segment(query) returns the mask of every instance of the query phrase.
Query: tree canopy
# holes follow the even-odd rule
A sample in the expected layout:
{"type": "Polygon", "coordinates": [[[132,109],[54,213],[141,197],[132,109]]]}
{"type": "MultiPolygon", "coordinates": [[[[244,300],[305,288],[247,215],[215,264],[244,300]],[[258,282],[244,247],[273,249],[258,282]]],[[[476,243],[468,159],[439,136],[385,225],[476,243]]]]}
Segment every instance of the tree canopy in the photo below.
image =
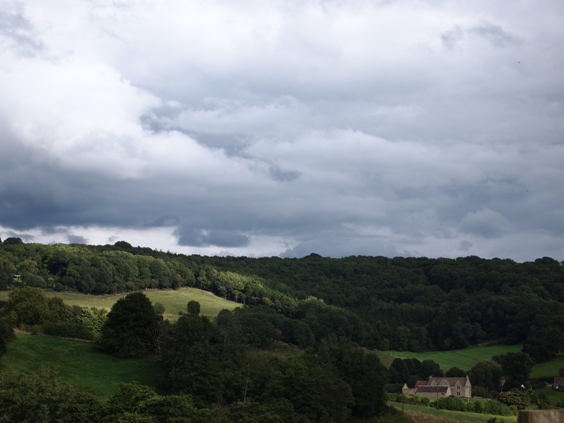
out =
{"type": "Polygon", "coordinates": [[[125,297],[120,299],[116,302],[107,316],[106,322],[102,328],[99,344],[102,349],[107,352],[123,358],[127,358],[140,357],[148,354],[155,349],[151,332],[160,325],[163,317],[156,313],[149,299],[143,293],[137,292],[129,294],[125,297]]]}

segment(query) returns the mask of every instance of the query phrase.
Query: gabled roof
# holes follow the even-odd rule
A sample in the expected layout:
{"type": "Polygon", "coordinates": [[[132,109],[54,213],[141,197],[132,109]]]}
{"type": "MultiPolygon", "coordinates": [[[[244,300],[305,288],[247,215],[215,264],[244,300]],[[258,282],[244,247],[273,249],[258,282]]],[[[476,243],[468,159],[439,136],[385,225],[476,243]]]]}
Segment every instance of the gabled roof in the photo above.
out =
{"type": "Polygon", "coordinates": [[[439,386],[466,386],[470,385],[468,377],[463,377],[465,378],[459,377],[433,377],[429,377],[428,385],[439,386]]]}
{"type": "Polygon", "coordinates": [[[423,386],[425,386],[429,383],[426,381],[417,381],[415,385],[416,388],[423,386]]]}

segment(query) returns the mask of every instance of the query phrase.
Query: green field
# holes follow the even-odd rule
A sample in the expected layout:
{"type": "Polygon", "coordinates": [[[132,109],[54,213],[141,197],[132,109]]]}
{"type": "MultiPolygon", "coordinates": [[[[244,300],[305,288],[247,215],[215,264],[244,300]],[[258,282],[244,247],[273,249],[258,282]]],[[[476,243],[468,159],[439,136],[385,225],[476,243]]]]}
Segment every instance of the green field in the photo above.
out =
{"type": "MultiPolygon", "coordinates": [[[[148,298],[154,303],[159,302],[165,306],[165,312],[164,317],[171,320],[175,320],[178,316],[180,311],[186,312],[186,306],[189,301],[194,300],[199,302],[201,307],[201,314],[210,317],[214,317],[223,309],[233,310],[235,308],[240,306],[240,304],[220,298],[209,292],[193,288],[181,288],[177,290],[147,290],[143,291],[148,298]]],[[[115,302],[128,294],[104,295],[91,295],[74,292],[63,292],[43,291],[47,297],[61,297],[66,304],[87,307],[103,308],[109,311],[115,302]]],[[[8,300],[9,291],[0,291],[0,300],[8,300]]]]}
{"type": "MultiPolygon", "coordinates": [[[[444,372],[453,367],[457,367],[463,370],[468,371],[477,363],[481,361],[491,359],[493,356],[521,350],[522,345],[496,345],[477,347],[472,347],[459,350],[425,352],[419,353],[407,352],[387,351],[384,353],[393,358],[416,358],[421,361],[426,360],[432,360],[439,364],[441,368],[444,372]]],[[[391,363],[390,359],[380,359],[384,363],[391,363]]]]}
{"type": "MultiPolygon", "coordinates": [[[[504,423],[517,423],[517,416],[495,416],[487,414],[482,414],[476,413],[445,410],[439,410],[434,408],[405,404],[404,407],[405,410],[415,412],[452,419],[460,422],[481,423],[487,423],[490,418],[497,417],[498,421],[503,420],[504,423]]],[[[388,403],[401,410],[402,408],[402,403],[390,402],[388,403]]]]}
{"type": "Polygon", "coordinates": [[[531,375],[532,378],[551,377],[559,375],[559,369],[564,368],[564,355],[555,358],[547,362],[536,365],[533,368],[531,375]]]}
{"type": "Polygon", "coordinates": [[[37,335],[20,334],[13,340],[8,343],[6,354],[0,358],[0,370],[7,371],[36,372],[41,366],[47,366],[58,370],[60,376],[69,382],[84,388],[93,393],[101,399],[106,400],[117,392],[121,382],[131,382],[135,381],[150,386],[154,386],[155,358],[123,360],[97,351],[92,343],[37,335]]]}

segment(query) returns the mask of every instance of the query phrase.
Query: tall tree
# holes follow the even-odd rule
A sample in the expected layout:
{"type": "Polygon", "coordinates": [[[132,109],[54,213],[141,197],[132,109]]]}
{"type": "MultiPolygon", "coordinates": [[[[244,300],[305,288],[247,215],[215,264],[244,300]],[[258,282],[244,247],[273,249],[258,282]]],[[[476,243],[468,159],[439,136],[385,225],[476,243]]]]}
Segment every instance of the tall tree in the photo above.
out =
{"type": "Polygon", "coordinates": [[[141,357],[153,351],[151,331],[162,322],[162,318],[155,311],[149,299],[143,293],[137,292],[128,295],[124,298],[119,299],[114,305],[111,310],[102,329],[99,344],[104,351],[125,358],[141,357]]]}
{"type": "Polygon", "coordinates": [[[537,362],[545,362],[550,360],[564,351],[564,333],[559,328],[553,327],[547,327],[531,333],[523,345],[523,352],[529,354],[530,357],[537,362]]]}
{"type": "Polygon", "coordinates": [[[493,360],[501,365],[503,373],[508,379],[507,383],[512,387],[519,386],[528,379],[534,363],[528,354],[521,352],[510,352],[502,355],[492,357],[493,360]]]}

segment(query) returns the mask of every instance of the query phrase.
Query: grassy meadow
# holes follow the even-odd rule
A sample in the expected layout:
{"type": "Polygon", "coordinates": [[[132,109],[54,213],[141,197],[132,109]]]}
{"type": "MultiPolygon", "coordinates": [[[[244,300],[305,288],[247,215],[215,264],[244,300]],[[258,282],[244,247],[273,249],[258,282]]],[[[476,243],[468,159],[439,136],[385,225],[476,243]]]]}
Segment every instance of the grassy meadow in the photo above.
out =
{"type": "MultiPolygon", "coordinates": [[[[411,352],[386,351],[384,354],[380,353],[381,361],[389,366],[394,358],[416,358],[421,361],[426,360],[433,360],[438,363],[444,372],[453,367],[457,367],[463,370],[468,371],[477,363],[481,361],[490,359],[494,356],[512,352],[521,351],[522,345],[517,345],[496,345],[471,347],[459,350],[443,351],[437,351],[417,353],[411,352]]],[[[558,369],[555,373],[558,374],[558,369]]]]}
{"type": "Polygon", "coordinates": [[[0,368],[2,372],[7,371],[34,372],[44,365],[56,369],[61,377],[69,382],[92,392],[102,400],[106,400],[117,392],[121,382],[137,382],[150,386],[154,386],[154,375],[155,359],[151,358],[123,360],[97,351],[93,343],[36,335],[19,334],[16,338],[8,343],[6,353],[0,360],[0,368]]]}
{"type": "Polygon", "coordinates": [[[531,374],[531,378],[536,378],[558,376],[559,372],[559,369],[564,368],[564,355],[555,358],[547,362],[539,364],[534,366],[531,374]]]}
{"type": "MultiPolygon", "coordinates": [[[[209,292],[193,288],[184,287],[177,290],[147,290],[143,291],[148,298],[154,303],[159,302],[164,305],[165,309],[164,318],[171,320],[175,320],[179,315],[180,311],[186,312],[186,306],[189,301],[194,300],[199,302],[201,307],[201,314],[210,317],[214,317],[223,309],[233,310],[235,308],[240,306],[240,304],[218,297],[209,292]]],[[[47,297],[61,297],[66,304],[87,307],[93,307],[105,309],[109,311],[115,302],[119,299],[127,295],[127,293],[111,295],[91,295],[74,292],[65,292],[43,291],[47,297]]],[[[0,300],[8,300],[9,291],[0,291],[0,300]]]]}

